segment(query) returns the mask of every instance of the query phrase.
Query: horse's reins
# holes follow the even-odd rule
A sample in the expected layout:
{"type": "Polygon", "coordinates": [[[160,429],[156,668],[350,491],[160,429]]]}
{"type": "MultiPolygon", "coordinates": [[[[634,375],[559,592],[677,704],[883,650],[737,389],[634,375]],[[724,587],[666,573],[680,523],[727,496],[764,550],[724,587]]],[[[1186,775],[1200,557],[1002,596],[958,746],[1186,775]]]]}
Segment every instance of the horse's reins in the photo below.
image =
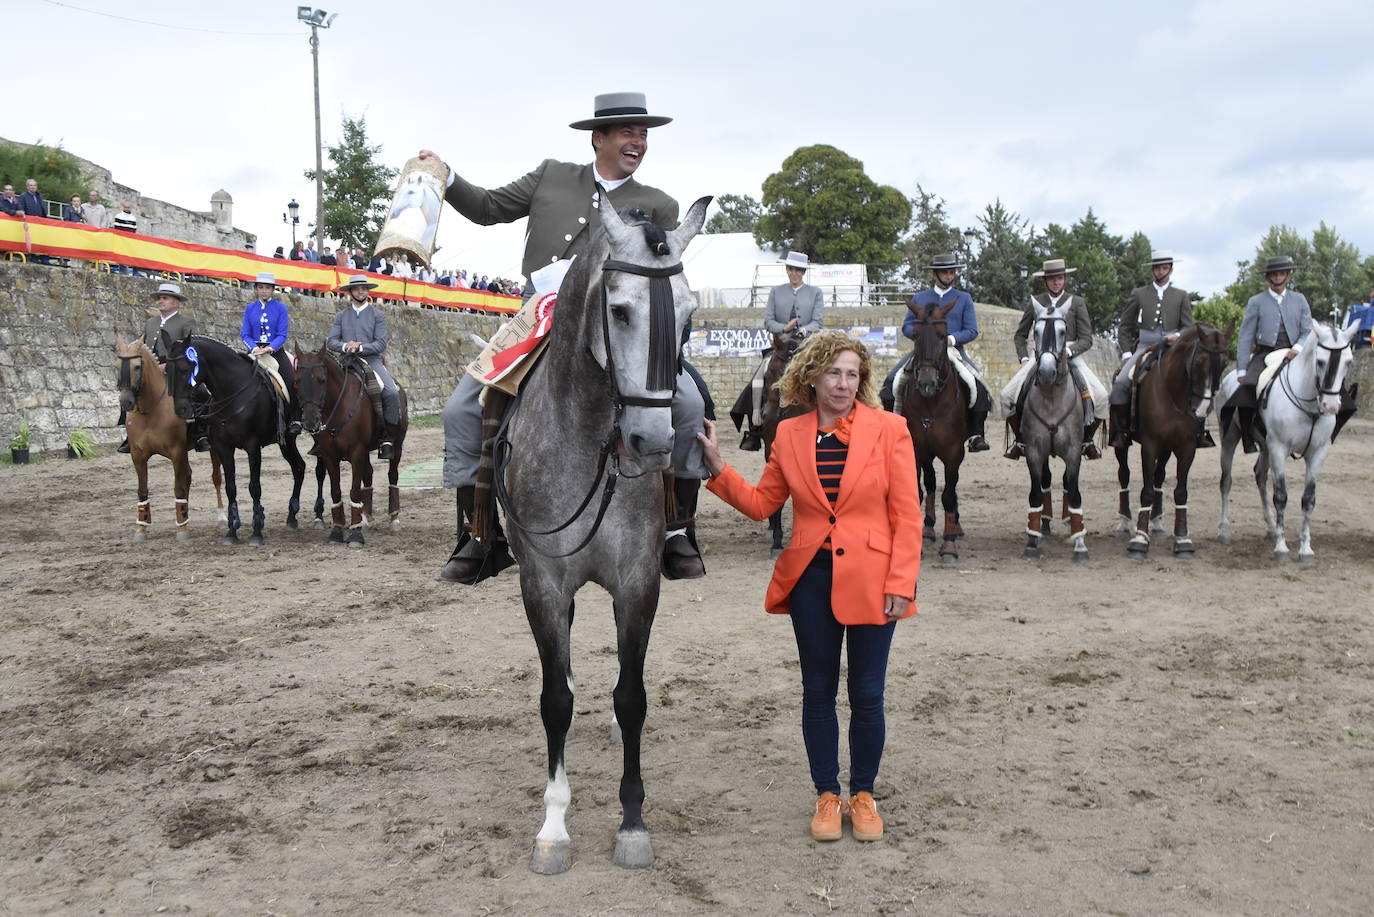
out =
{"type": "Polygon", "coordinates": [[[670,278],[683,270],[682,262],[659,268],[609,259],[602,266],[601,330],[614,412],[611,430],[600,446],[596,476],[581,503],[568,519],[556,527],[544,530],[533,529],[522,523],[512,509],[504,477],[510,459],[510,444],[507,436],[509,421],[519,407],[521,395],[506,413],[497,432],[494,481],[497,497],[510,523],[528,535],[551,535],[564,530],[577,520],[589,505],[604,476],[605,483],[596,516],[587,534],[577,546],[566,552],[548,553],[531,544],[534,550],[545,557],[556,558],[571,556],[586,547],[597,533],[612,500],[618,479],[622,476],[618,448],[622,438],[620,419],[626,406],[658,408],[671,407],[676,377],[675,362],[669,359],[674,349],[676,326],[670,278]],[[667,396],[626,396],[620,392],[609,334],[609,306],[604,275],[608,270],[650,277],[650,347],[646,378],[646,388],[671,391],[667,396]]]}
{"type": "Polygon", "coordinates": [[[1310,399],[1301,398],[1292,391],[1292,382],[1288,379],[1287,366],[1283,367],[1278,374],[1281,389],[1287,396],[1292,404],[1310,420],[1309,430],[1306,442],[1302,450],[1293,454],[1296,456],[1305,455],[1312,442],[1316,425],[1322,416],[1320,410],[1320,400],[1323,395],[1341,395],[1340,388],[1333,388],[1340,362],[1336,354],[1351,347],[1350,343],[1337,347],[1331,347],[1318,342],[1317,346],[1333,355],[1322,379],[1318,384],[1318,393],[1310,399]],[[1305,406],[1306,402],[1316,406],[1317,410],[1311,410],[1305,406]]]}
{"type": "MultiPolygon", "coordinates": [[[[1036,321],[1046,323],[1040,334],[1036,354],[1038,368],[1039,357],[1050,350],[1045,339],[1051,332],[1052,323],[1057,323],[1061,326],[1066,326],[1065,317],[1045,315],[1036,321]]],[[[1063,415],[1052,423],[1035,411],[1033,404],[1028,399],[1025,404],[1025,410],[1046,426],[1052,435],[1056,432],[1061,424],[1070,417],[1079,399],[1075,398],[1063,415]]],[[[1068,366],[1067,342],[1060,348],[1056,337],[1056,345],[1053,352],[1055,356],[1057,368],[1055,379],[1055,384],[1067,374],[1068,366]]],[[[1040,385],[1038,369],[1037,367],[1032,384],[1036,386],[1040,385]]]]}
{"type": "MultiPolygon", "coordinates": [[[[1195,395],[1199,406],[1207,395],[1207,392],[1198,392],[1196,384],[1194,370],[1197,363],[1197,354],[1199,349],[1208,355],[1211,383],[1211,397],[1215,397],[1221,371],[1221,355],[1223,351],[1220,347],[1214,348],[1204,343],[1199,335],[1190,349],[1185,364],[1185,378],[1188,384],[1188,403],[1181,408],[1166,385],[1165,391],[1171,408],[1179,415],[1193,419],[1193,399],[1195,395]]],[[[1162,368],[1163,354],[1158,359],[1162,368]]]]}
{"type": "MultiPolygon", "coordinates": [[[[345,367],[339,359],[333,357],[332,353],[326,352],[339,369],[343,377],[340,386],[338,397],[327,415],[323,415],[324,392],[322,390],[317,407],[322,414],[320,431],[329,433],[331,437],[336,436],[338,432],[349,424],[356,415],[361,405],[365,393],[364,382],[360,379],[358,394],[349,412],[342,422],[336,425],[329,423],[340,408],[347,388],[347,382],[349,378],[349,369],[345,367]]],[[[323,361],[319,365],[323,368],[323,361]]],[[[316,405],[312,399],[311,404],[316,405]]]]}
{"type": "MultiPolygon", "coordinates": [[[[148,415],[152,413],[152,408],[145,409],[139,406],[141,402],[142,386],[134,387],[132,381],[131,362],[137,360],[144,364],[145,359],[142,354],[130,355],[119,354],[118,358],[121,362],[120,372],[117,384],[122,388],[127,380],[129,390],[133,393],[135,405],[134,412],[143,415],[148,415]]],[[[171,386],[164,383],[164,390],[153,403],[154,406],[167,396],[171,386]]]]}
{"type": "MultiPolygon", "coordinates": [[[[916,365],[912,371],[911,379],[907,384],[913,384],[916,374],[924,367],[929,366],[935,368],[937,372],[937,383],[935,394],[942,392],[953,371],[951,363],[948,358],[946,340],[948,334],[941,337],[937,352],[940,356],[928,357],[923,353],[916,351],[916,365]]],[[[924,317],[918,316],[914,323],[919,326],[929,326],[933,328],[938,323],[948,326],[947,320],[937,320],[928,316],[924,317]]]]}

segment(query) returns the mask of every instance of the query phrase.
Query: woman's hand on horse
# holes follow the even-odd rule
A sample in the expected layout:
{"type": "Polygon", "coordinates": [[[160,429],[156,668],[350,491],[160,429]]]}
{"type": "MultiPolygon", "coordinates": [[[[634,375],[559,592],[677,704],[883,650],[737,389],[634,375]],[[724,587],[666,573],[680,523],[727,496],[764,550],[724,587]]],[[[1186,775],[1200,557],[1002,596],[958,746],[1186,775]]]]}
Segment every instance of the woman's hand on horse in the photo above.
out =
{"type": "Polygon", "coordinates": [[[703,419],[704,430],[696,433],[698,440],[702,443],[704,464],[713,478],[718,475],[725,469],[725,464],[720,455],[715,422],[703,419]]]}
{"type": "Polygon", "coordinates": [[[885,594],[884,613],[889,621],[894,621],[900,618],[907,610],[911,603],[910,599],[905,597],[891,594],[885,594]]]}

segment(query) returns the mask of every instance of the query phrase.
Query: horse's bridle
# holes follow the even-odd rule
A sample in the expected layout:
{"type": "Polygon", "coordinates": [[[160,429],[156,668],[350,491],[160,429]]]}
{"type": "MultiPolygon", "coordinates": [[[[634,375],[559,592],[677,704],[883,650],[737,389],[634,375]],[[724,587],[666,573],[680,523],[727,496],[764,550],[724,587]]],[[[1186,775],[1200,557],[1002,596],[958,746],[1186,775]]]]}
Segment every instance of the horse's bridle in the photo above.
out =
{"type": "Polygon", "coordinates": [[[1185,364],[1185,378],[1188,384],[1188,403],[1182,407],[1176,402],[1171,391],[1165,389],[1171,408],[1181,416],[1191,417],[1206,395],[1206,390],[1199,391],[1196,379],[1195,368],[1199,362],[1197,358],[1199,349],[1207,355],[1208,374],[1207,379],[1210,383],[1211,395],[1215,398],[1220,382],[1224,346],[1212,347],[1205,343],[1199,333],[1189,349],[1185,364]]]}
{"type": "MultiPolygon", "coordinates": [[[[597,473],[583,500],[570,517],[558,526],[546,530],[533,529],[522,523],[512,509],[505,479],[511,448],[507,435],[509,421],[518,408],[521,395],[516,395],[515,402],[503,417],[494,446],[494,483],[497,497],[510,523],[527,535],[544,536],[563,531],[576,521],[589,505],[604,476],[605,484],[596,516],[588,533],[577,546],[566,552],[548,553],[531,543],[533,550],[548,558],[568,557],[582,550],[597,533],[614,494],[617,480],[622,476],[618,447],[622,437],[620,421],[625,406],[671,408],[673,393],[664,396],[626,396],[620,392],[609,334],[609,306],[604,275],[607,270],[650,277],[650,348],[647,371],[646,388],[664,380],[671,354],[676,348],[675,304],[672,295],[670,278],[683,270],[682,263],[659,267],[609,259],[602,264],[602,338],[606,356],[605,370],[609,378],[614,412],[611,430],[600,446],[597,473]]],[[[672,378],[677,377],[675,359],[672,378]]]]}
{"type": "MultiPolygon", "coordinates": [[[[1066,333],[1066,318],[1062,315],[1051,315],[1047,314],[1036,318],[1035,323],[1046,323],[1037,339],[1035,350],[1035,361],[1037,365],[1043,353],[1052,352],[1055,357],[1057,366],[1056,381],[1063,376],[1067,369],[1068,363],[1068,348],[1067,341],[1063,342],[1063,346],[1054,348],[1053,352],[1046,344],[1045,337],[1050,331],[1051,326],[1057,324],[1066,333]]],[[[1039,375],[1036,371],[1034,384],[1039,385],[1039,375]]]]}
{"type": "MultiPolygon", "coordinates": [[[[117,386],[122,389],[126,387],[125,381],[128,380],[127,388],[132,392],[134,399],[134,412],[143,415],[147,415],[152,412],[139,406],[142,388],[142,382],[137,387],[133,383],[133,376],[131,365],[132,361],[139,361],[141,368],[146,360],[142,354],[126,355],[121,354],[117,356],[121,363],[117,380],[117,386]]],[[[170,386],[164,386],[164,391],[157,401],[161,401],[168,393],[170,386]]]]}
{"type": "MultiPolygon", "coordinates": [[[[326,370],[326,382],[320,391],[318,401],[313,398],[306,402],[302,385],[301,402],[302,410],[307,403],[317,408],[320,413],[320,426],[317,432],[326,432],[332,437],[349,424],[358,413],[365,393],[364,384],[359,380],[358,394],[347,415],[337,425],[331,422],[340,409],[347,387],[349,372],[340,359],[335,357],[331,352],[326,351],[326,358],[333,360],[343,376],[337,399],[326,416],[323,406],[328,383],[326,370]]],[[[298,383],[306,376],[302,371],[298,376],[298,383]]],[[[319,367],[324,370],[324,364],[321,360],[319,367]]]]}
{"type": "Polygon", "coordinates": [[[948,349],[946,343],[948,323],[947,318],[936,319],[928,315],[917,315],[913,322],[917,326],[928,326],[933,330],[937,324],[945,326],[946,332],[940,335],[935,356],[928,356],[922,352],[919,343],[913,343],[915,365],[911,370],[910,380],[907,385],[913,384],[921,368],[930,367],[937,372],[937,385],[934,394],[940,394],[952,374],[952,366],[948,357],[948,349]]]}

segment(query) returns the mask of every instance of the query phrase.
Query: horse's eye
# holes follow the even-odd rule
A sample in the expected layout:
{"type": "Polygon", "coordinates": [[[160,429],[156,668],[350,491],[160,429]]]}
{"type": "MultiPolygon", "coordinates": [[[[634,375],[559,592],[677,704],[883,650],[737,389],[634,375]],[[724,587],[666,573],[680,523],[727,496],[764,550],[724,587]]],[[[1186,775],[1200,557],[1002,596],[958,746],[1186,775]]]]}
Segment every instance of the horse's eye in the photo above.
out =
{"type": "Polygon", "coordinates": [[[630,313],[628,308],[623,305],[611,305],[610,310],[611,314],[614,319],[622,324],[628,325],[630,321],[630,313]]]}

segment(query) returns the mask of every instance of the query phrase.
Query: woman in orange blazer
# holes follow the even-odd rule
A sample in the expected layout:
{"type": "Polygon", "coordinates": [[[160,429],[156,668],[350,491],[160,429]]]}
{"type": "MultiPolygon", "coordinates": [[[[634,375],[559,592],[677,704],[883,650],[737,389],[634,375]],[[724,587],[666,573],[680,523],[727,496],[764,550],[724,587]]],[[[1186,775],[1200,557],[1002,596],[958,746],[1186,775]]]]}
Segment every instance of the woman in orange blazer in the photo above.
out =
{"type": "Polygon", "coordinates": [[[752,519],[763,520],[792,498],[794,519],[791,541],[777,560],[764,604],[770,613],[790,614],[797,641],[803,682],[802,732],[818,797],[810,831],[817,840],[838,840],[842,835],[842,815],[849,814],[856,840],[880,840],[884,828],[872,796],[885,739],[883,698],[887,661],[896,621],[916,613],[914,599],[921,552],[919,502],[912,440],[902,418],[876,409],[868,350],[839,331],[813,334],[792,359],[779,385],[783,405],[798,404],[815,410],[779,423],[770,458],[757,487],[721,460],[714,424],[707,423],[702,435],[707,469],[713,476],[707,488],[752,519]],[[841,644],[847,644],[850,707],[850,801],[840,798],[837,701],[841,644]]]}

